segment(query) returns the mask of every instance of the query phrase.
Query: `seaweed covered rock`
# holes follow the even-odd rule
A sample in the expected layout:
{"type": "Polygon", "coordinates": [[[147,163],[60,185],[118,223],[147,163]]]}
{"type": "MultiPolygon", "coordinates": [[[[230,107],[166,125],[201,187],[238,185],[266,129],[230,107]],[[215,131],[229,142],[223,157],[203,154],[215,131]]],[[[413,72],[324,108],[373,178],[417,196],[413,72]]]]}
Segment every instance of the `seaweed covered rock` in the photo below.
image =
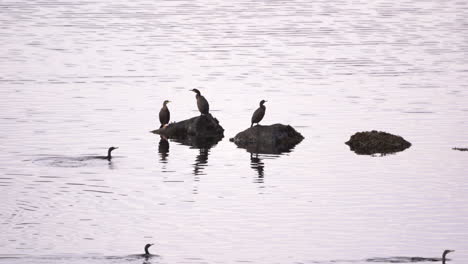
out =
{"type": "Polygon", "coordinates": [[[344,143],[349,145],[350,149],[357,154],[367,155],[380,154],[388,154],[402,151],[410,147],[412,144],[400,136],[390,134],[390,133],[378,131],[372,130],[374,131],[358,132],[351,136],[350,140],[344,143]]]}
{"type": "Polygon", "coordinates": [[[292,127],[288,125],[274,124],[275,125],[266,126],[258,125],[247,129],[239,133],[233,138],[229,139],[239,147],[247,149],[248,152],[256,153],[275,154],[288,151],[303,140],[305,138],[292,127]]]}
{"type": "Polygon", "coordinates": [[[202,115],[178,122],[168,124],[168,125],[162,128],[152,131],[152,133],[158,134],[167,138],[183,140],[188,139],[194,140],[195,139],[220,139],[224,137],[224,130],[217,119],[210,114],[206,115],[202,115]]]}

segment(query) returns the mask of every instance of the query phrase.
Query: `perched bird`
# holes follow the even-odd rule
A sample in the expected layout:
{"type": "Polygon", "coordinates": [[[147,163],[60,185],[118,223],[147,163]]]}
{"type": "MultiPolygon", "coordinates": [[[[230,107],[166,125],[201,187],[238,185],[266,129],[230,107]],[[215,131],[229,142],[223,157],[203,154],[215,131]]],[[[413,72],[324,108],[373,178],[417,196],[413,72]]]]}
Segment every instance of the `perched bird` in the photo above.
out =
{"type": "Polygon", "coordinates": [[[150,255],[148,248],[155,244],[146,244],[144,250],[145,250],[145,254],[143,256],[147,257],[152,255],[151,253],[150,255]]]}
{"type": "Polygon", "coordinates": [[[196,93],[196,97],[198,110],[199,110],[201,114],[207,115],[209,112],[209,104],[205,97],[201,95],[200,91],[197,89],[190,90],[196,93]]]}
{"type": "Polygon", "coordinates": [[[161,109],[159,113],[159,119],[161,124],[160,128],[164,127],[165,125],[169,123],[170,117],[170,112],[167,106],[167,105],[170,101],[169,100],[165,100],[163,103],[163,107],[161,109]]]}
{"type": "Polygon", "coordinates": [[[264,100],[261,100],[259,105],[260,105],[258,109],[253,113],[251,120],[251,128],[255,122],[256,123],[258,124],[263,118],[265,114],[266,108],[264,105],[265,102],[268,102],[264,100]]]}

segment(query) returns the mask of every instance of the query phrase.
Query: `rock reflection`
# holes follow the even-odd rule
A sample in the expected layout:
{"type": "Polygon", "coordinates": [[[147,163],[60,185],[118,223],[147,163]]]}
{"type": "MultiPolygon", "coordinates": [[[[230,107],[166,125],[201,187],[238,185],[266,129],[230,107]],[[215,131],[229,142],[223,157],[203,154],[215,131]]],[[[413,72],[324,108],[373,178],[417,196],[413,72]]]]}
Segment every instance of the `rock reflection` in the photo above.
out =
{"type": "Polygon", "coordinates": [[[222,137],[198,137],[192,136],[194,137],[188,137],[181,139],[173,139],[174,141],[182,144],[183,145],[189,146],[193,148],[202,149],[200,148],[208,149],[214,147],[220,140],[221,142],[222,137]]]}
{"type": "Polygon", "coordinates": [[[158,147],[158,152],[160,157],[160,161],[163,163],[167,163],[167,159],[169,155],[169,140],[161,136],[158,147]]]}
{"type": "MultiPolygon", "coordinates": [[[[204,138],[198,137],[187,137],[183,139],[174,139],[174,141],[178,142],[184,145],[190,146],[192,148],[199,149],[199,154],[197,155],[195,160],[193,174],[196,176],[204,174],[203,171],[204,167],[206,167],[208,162],[208,156],[210,152],[210,149],[217,145],[217,144],[223,137],[208,137],[210,138],[202,137],[204,138]]],[[[199,178],[194,179],[197,181],[199,178]]]]}
{"type": "Polygon", "coordinates": [[[265,171],[265,163],[262,161],[265,159],[274,159],[279,157],[283,154],[291,152],[294,147],[286,148],[283,146],[278,147],[270,145],[266,146],[261,144],[251,144],[242,147],[238,146],[238,148],[243,148],[250,153],[250,164],[251,168],[255,170],[257,174],[257,177],[254,182],[257,183],[264,183],[265,171]]]}
{"type": "Polygon", "coordinates": [[[291,152],[297,144],[291,145],[278,144],[274,145],[270,144],[261,144],[259,143],[255,144],[251,143],[253,144],[242,145],[238,145],[236,144],[238,148],[242,148],[246,150],[247,152],[261,154],[281,154],[291,152]]]}

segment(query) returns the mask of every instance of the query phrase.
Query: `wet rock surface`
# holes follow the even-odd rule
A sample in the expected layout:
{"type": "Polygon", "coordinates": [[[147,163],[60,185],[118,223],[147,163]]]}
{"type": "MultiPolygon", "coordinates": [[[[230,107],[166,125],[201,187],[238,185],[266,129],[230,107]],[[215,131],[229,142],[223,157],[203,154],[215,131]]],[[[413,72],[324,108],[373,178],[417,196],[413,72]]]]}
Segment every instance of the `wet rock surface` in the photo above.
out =
{"type": "Polygon", "coordinates": [[[210,114],[206,115],[202,115],[178,122],[168,124],[168,125],[162,128],[150,132],[163,136],[167,138],[174,139],[184,142],[188,145],[199,144],[203,145],[210,144],[206,142],[217,142],[224,137],[224,130],[217,119],[210,114]]]}
{"type": "Polygon", "coordinates": [[[374,131],[358,132],[351,136],[350,140],[344,143],[349,145],[350,149],[356,153],[362,155],[385,154],[389,154],[402,151],[410,147],[411,143],[407,141],[402,137],[385,132],[378,131],[372,130],[374,131]]]}
{"type": "Polygon", "coordinates": [[[276,124],[267,126],[258,125],[247,129],[239,133],[233,138],[229,139],[239,147],[244,148],[249,152],[254,153],[273,154],[277,154],[290,151],[290,150],[304,139],[302,135],[289,125],[276,124]]]}

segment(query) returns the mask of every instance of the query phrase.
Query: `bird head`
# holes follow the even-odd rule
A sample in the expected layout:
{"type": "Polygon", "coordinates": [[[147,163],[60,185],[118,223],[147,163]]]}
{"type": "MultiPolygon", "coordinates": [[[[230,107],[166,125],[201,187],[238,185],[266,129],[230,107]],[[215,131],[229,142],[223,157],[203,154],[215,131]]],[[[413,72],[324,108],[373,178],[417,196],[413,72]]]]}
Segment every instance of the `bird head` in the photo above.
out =
{"type": "Polygon", "coordinates": [[[150,244],[146,244],[145,246],[145,250],[146,250],[153,245],[155,244],[152,243],[150,244]]]}
{"type": "Polygon", "coordinates": [[[268,101],[265,100],[261,100],[260,103],[260,105],[262,105],[266,102],[268,101]]]}
{"type": "Polygon", "coordinates": [[[198,95],[201,95],[201,92],[197,89],[193,88],[195,89],[189,90],[194,92],[198,95]]]}
{"type": "Polygon", "coordinates": [[[164,106],[171,102],[172,101],[167,100],[166,99],[163,103],[164,106]]]}
{"type": "Polygon", "coordinates": [[[113,147],[113,146],[109,148],[108,151],[110,152],[116,149],[118,149],[118,147],[113,147]]]}
{"type": "Polygon", "coordinates": [[[445,250],[443,253],[443,256],[448,255],[446,254],[456,251],[454,250],[447,250],[449,249],[445,250]]]}
{"type": "Polygon", "coordinates": [[[154,244],[146,244],[144,249],[145,251],[145,256],[149,256],[150,254],[148,250],[149,248],[150,247],[154,244]]]}

